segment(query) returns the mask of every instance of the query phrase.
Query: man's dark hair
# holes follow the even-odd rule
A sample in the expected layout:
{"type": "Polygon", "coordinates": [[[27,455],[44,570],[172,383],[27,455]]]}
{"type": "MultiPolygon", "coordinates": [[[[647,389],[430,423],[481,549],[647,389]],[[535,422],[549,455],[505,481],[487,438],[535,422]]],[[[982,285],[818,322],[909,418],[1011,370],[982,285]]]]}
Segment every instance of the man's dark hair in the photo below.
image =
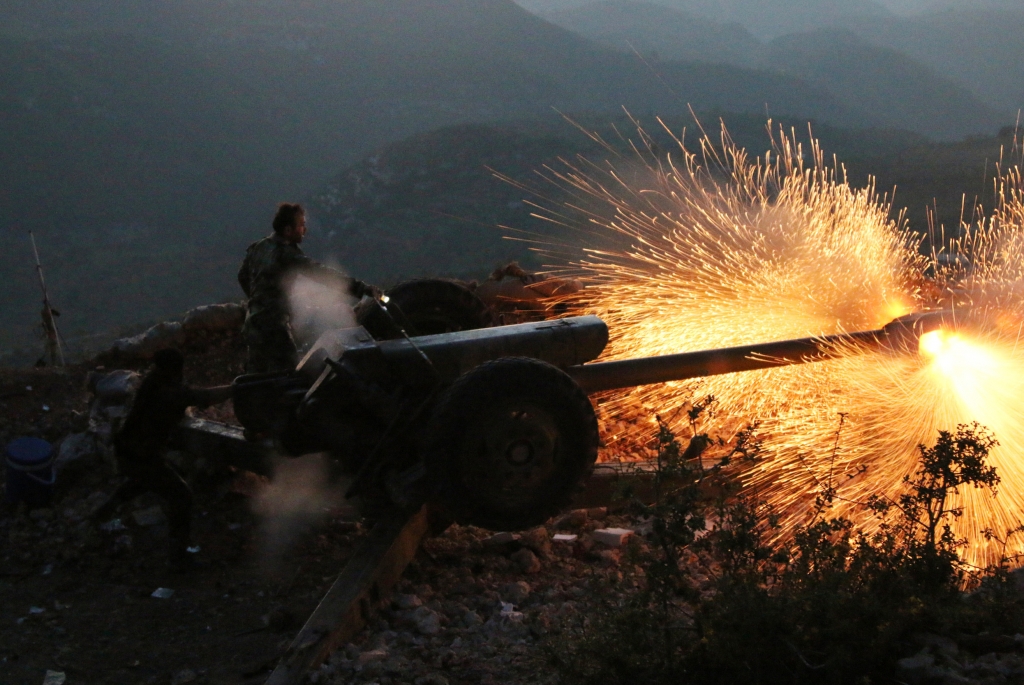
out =
{"type": "Polygon", "coordinates": [[[180,374],[183,370],[184,362],[184,358],[181,352],[175,349],[167,348],[156,352],[153,357],[153,362],[158,372],[168,376],[180,374]]]}
{"type": "Polygon", "coordinates": [[[278,207],[276,214],[273,220],[273,229],[275,233],[280,234],[287,228],[296,224],[298,217],[304,215],[305,211],[301,204],[295,203],[281,203],[278,207]]]}

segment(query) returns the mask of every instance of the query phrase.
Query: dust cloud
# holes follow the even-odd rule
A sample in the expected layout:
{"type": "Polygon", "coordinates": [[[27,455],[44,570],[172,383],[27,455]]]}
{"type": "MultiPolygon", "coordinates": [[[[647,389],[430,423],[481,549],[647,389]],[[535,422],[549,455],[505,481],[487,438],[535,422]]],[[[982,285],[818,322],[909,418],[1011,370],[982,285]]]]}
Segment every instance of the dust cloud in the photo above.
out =
{"type": "Polygon", "coordinates": [[[347,508],[344,497],[348,484],[345,480],[333,477],[331,471],[331,460],[327,454],[312,454],[293,459],[280,458],[275,464],[274,474],[270,481],[253,499],[253,510],[262,520],[262,530],[264,558],[272,566],[279,561],[300,536],[318,524],[330,513],[340,508],[347,508]]]}

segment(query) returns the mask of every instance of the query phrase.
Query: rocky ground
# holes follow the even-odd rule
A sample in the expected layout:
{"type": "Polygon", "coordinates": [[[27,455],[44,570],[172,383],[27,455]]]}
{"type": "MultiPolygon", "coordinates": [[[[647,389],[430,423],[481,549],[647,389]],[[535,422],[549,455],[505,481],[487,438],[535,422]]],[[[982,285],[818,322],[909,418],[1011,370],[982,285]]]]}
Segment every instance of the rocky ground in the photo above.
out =
{"type": "MultiPolygon", "coordinates": [[[[273,503],[280,485],[249,473],[195,468],[195,455],[171,454],[189,470],[196,497],[194,541],[200,568],[186,575],[172,573],[166,566],[166,523],[157,499],[146,495],[120,508],[118,519],[99,526],[83,518],[119,484],[108,453],[100,450],[62,468],[52,508],[0,507],[0,683],[42,683],[47,672],[63,673],[67,683],[260,683],[326,590],[365,531],[352,507],[335,497],[322,497],[296,511],[273,503]]],[[[320,682],[536,682],[545,665],[545,645],[562,621],[577,618],[581,599],[597,588],[623,583],[615,551],[596,552],[585,531],[603,524],[604,510],[578,513],[564,524],[583,536],[572,542],[553,542],[547,527],[514,536],[456,526],[428,541],[406,573],[393,603],[383,607],[374,623],[318,673],[320,682]]],[[[76,436],[90,435],[98,420],[93,393],[87,388],[90,372],[108,373],[113,366],[143,370],[145,362],[86,364],[63,369],[0,370],[0,440],[32,435],[53,442],[61,452],[73,452],[76,436]]],[[[242,350],[237,340],[226,338],[189,355],[185,375],[193,386],[226,383],[241,370],[242,350]]],[[[209,419],[232,420],[231,404],[202,412],[209,419]]]]}
{"type": "MultiPolygon", "coordinates": [[[[189,470],[196,494],[194,541],[199,568],[187,574],[173,574],[166,566],[166,525],[157,500],[145,495],[121,508],[117,520],[98,527],[82,518],[118,484],[107,455],[101,450],[62,473],[53,507],[29,511],[0,504],[0,683],[29,685],[65,683],[263,683],[291,639],[334,579],[365,531],[353,507],[322,489],[310,498],[303,476],[276,482],[249,473],[199,466],[195,455],[172,455],[189,470]]],[[[643,572],[620,547],[601,541],[600,528],[624,528],[644,532],[641,523],[600,508],[573,511],[539,528],[514,535],[456,526],[425,542],[390,599],[352,643],[339,650],[313,677],[314,682],[436,685],[468,683],[556,683],[550,656],[562,648],[567,631],[580,627],[598,606],[614,603],[643,582],[643,572]]],[[[58,443],[70,434],[86,434],[98,421],[86,383],[93,364],[64,369],[0,370],[0,440],[31,434],[58,443]]],[[[904,658],[893,677],[904,683],[1024,683],[1024,636],[979,635],[956,640],[922,635],[919,653],[904,658]]],[[[240,371],[242,350],[235,338],[214,341],[189,356],[185,374],[193,385],[225,383],[240,371]]],[[[230,405],[206,413],[212,419],[231,420],[230,405]]],[[[641,551],[647,543],[639,533],[626,542],[641,551]]]]}

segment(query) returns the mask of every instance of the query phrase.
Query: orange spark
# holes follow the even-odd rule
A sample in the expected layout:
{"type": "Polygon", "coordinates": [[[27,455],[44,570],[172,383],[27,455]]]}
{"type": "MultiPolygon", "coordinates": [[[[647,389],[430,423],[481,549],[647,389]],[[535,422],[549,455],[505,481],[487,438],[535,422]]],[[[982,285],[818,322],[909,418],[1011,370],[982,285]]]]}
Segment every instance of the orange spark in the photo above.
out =
{"type": "MultiPolygon", "coordinates": [[[[1024,350],[1018,343],[1024,317],[1024,212],[1019,172],[1002,175],[999,206],[991,219],[964,227],[964,237],[951,244],[952,261],[925,260],[919,253],[920,237],[908,231],[902,218],[891,219],[891,203],[869,187],[854,189],[812,141],[807,157],[792,135],[775,134],[772,151],[754,160],[732,143],[724,129],[719,144],[702,137],[698,155],[687,151],[680,138],[676,155],[656,156],[650,137],[641,130],[636,158],[619,168],[580,161],[547,171],[547,178],[575,195],[573,201],[539,216],[585,228],[587,247],[568,266],[588,281],[583,309],[605,319],[612,335],[605,359],[632,358],[877,328],[908,312],[951,305],[934,297],[940,291],[960,306],[952,327],[926,334],[910,348],[892,350],[839,349],[840,357],[826,362],[642,387],[599,398],[607,452],[638,459],[650,452],[627,441],[627,435],[650,437],[655,413],[686,435],[686,407],[696,398],[715,395],[718,411],[701,427],[727,440],[748,421],[760,420],[773,454],[746,472],[744,482],[768,498],[789,524],[802,523],[823,483],[830,480],[840,489],[836,508],[869,528],[874,520],[856,505],[870,495],[898,496],[904,477],[915,471],[919,444],[932,444],[938,432],[975,420],[993,431],[1000,443],[990,457],[1003,479],[999,496],[969,489],[958,494],[968,513],[956,523],[956,533],[972,540],[964,559],[979,564],[994,562],[999,551],[981,533],[988,527],[1000,534],[1024,521],[1024,350]],[[837,451],[833,450],[840,413],[847,416],[837,451]],[[927,268],[940,287],[922,288],[927,268]]],[[[1020,540],[1009,551],[1024,551],[1020,540]]]]}

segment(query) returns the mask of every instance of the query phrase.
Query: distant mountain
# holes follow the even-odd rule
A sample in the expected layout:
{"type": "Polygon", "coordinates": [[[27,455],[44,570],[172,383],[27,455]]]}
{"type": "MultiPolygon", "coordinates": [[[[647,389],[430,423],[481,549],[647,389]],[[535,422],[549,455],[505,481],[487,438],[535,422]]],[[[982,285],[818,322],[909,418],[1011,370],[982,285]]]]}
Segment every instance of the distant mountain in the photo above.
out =
{"type": "MultiPolygon", "coordinates": [[[[899,15],[877,3],[834,0],[773,0],[765,3],[748,0],[590,0],[556,12],[540,0],[535,0],[537,10],[558,25],[620,50],[627,42],[646,55],[655,52],[662,58],[681,58],[723,62],[746,67],[758,65],[750,56],[758,48],[750,39],[812,32],[816,30],[848,29],[873,45],[899,52],[933,70],[937,75],[965,87],[1003,117],[1010,119],[1024,104],[1024,9],[1019,0],[940,1],[897,6],[905,15],[899,15]],[[741,25],[746,33],[740,33],[728,23],[741,25]]],[[[771,69],[771,62],[761,62],[762,68],[771,69]]]]}
{"type": "MultiPolygon", "coordinates": [[[[529,238],[559,239],[563,229],[532,216],[531,201],[550,206],[566,199],[565,194],[536,175],[542,167],[564,168],[560,160],[576,160],[579,154],[597,164],[609,160],[627,170],[635,163],[625,138],[637,138],[630,121],[590,117],[578,121],[585,129],[595,131],[624,157],[617,157],[565,124],[526,123],[495,125],[461,125],[424,133],[390,145],[339,173],[311,202],[317,228],[319,255],[344,252],[347,263],[359,265],[359,276],[387,284],[413,274],[482,278],[495,266],[516,258],[528,268],[541,269],[547,261],[530,250],[529,238]],[[516,186],[495,178],[494,171],[511,178],[516,186]]],[[[1007,141],[990,135],[959,143],[932,143],[922,137],[896,130],[850,130],[818,123],[812,130],[827,156],[837,155],[854,187],[862,187],[874,175],[880,193],[896,193],[895,215],[905,206],[913,228],[925,234],[928,228],[926,209],[936,209],[938,221],[949,227],[957,226],[962,200],[966,195],[969,209],[975,198],[990,207],[992,160],[1007,141]]],[[[730,136],[754,157],[771,148],[762,116],[723,114],[730,136]]],[[[687,128],[690,149],[696,149],[695,124],[690,118],[668,117],[665,125],[678,133],[687,128]]],[[[646,121],[647,132],[663,151],[677,147],[655,121],[646,121]]],[[[774,121],[806,142],[808,135],[805,121],[785,119],[774,121]]],[[[701,116],[703,126],[717,139],[718,121],[714,113],[701,116]]],[[[567,231],[566,245],[578,241],[577,235],[567,231]]]]}
{"type": "Polygon", "coordinates": [[[516,3],[525,9],[541,16],[546,16],[552,13],[566,11],[578,8],[591,3],[596,0],[515,0],[516,3]]]}
{"type": "MultiPolygon", "coordinates": [[[[651,0],[657,4],[682,12],[720,23],[738,23],[761,39],[769,39],[783,35],[823,28],[845,27],[865,19],[882,20],[894,17],[893,13],[882,4],[873,0],[651,0]]],[[[558,13],[582,8],[601,0],[517,0],[521,5],[542,16],[549,17],[558,13]]]]}
{"type": "MultiPolygon", "coordinates": [[[[6,326],[0,328],[0,348],[33,340],[39,304],[24,231],[36,228],[55,301],[64,309],[63,327],[69,336],[163,315],[218,298],[239,296],[233,273],[245,245],[265,232],[274,202],[307,196],[343,167],[387,143],[421,131],[461,123],[556,117],[553,111],[618,113],[623,106],[638,114],[682,112],[688,104],[701,109],[785,113],[848,125],[871,125],[877,116],[842,104],[833,95],[800,79],[724,65],[661,62],[653,68],[630,55],[612,51],[542,20],[505,0],[6,0],[0,18],[0,144],[6,164],[0,165],[0,220],[9,247],[0,257],[0,271],[11,278],[2,298],[6,326]]],[[[351,267],[375,270],[377,263],[351,267]]]]}
{"type": "Polygon", "coordinates": [[[888,126],[905,127],[938,138],[954,138],[961,135],[967,121],[991,133],[1011,119],[1009,115],[995,110],[964,86],[900,52],[869,41],[848,30],[827,29],[788,35],[764,45],[735,23],[725,25],[650,3],[627,0],[601,0],[570,11],[549,15],[550,20],[589,38],[623,50],[634,49],[647,56],[740,64],[799,78],[830,93],[850,108],[869,113],[866,117],[888,126]]]}
{"type": "Polygon", "coordinates": [[[638,2],[631,0],[600,0],[578,8],[545,15],[549,21],[612,48],[634,50],[647,57],[654,55],[663,60],[682,60],[750,66],[757,64],[763,44],[738,23],[722,24],[698,14],[688,13],[651,2],[638,2]]]}
{"type": "Polygon", "coordinates": [[[891,22],[866,21],[851,23],[850,27],[864,38],[876,44],[900,51],[969,88],[990,105],[1010,114],[1024,107],[1024,24],[1024,6],[1017,0],[1005,3],[1004,9],[985,9],[984,5],[967,9],[945,10],[891,22]]]}
{"type": "MultiPolygon", "coordinates": [[[[810,31],[822,28],[836,28],[847,27],[850,23],[867,19],[875,21],[887,21],[895,16],[876,0],[720,0],[725,10],[723,20],[739,22],[754,34],[764,39],[768,39],[788,34],[810,31]]],[[[691,0],[661,0],[667,4],[685,6],[691,0]]]]}
{"type": "Polygon", "coordinates": [[[825,88],[846,104],[863,108],[872,113],[888,126],[904,126],[937,138],[948,139],[957,137],[964,121],[971,121],[993,133],[1010,120],[982,102],[964,86],[940,75],[933,69],[917,62],[898,51],[877,47],[847,31],[822,30],[783,37],[770,42],[763,58],[762,67],[805,79],[810,83],[825,88]]]}

